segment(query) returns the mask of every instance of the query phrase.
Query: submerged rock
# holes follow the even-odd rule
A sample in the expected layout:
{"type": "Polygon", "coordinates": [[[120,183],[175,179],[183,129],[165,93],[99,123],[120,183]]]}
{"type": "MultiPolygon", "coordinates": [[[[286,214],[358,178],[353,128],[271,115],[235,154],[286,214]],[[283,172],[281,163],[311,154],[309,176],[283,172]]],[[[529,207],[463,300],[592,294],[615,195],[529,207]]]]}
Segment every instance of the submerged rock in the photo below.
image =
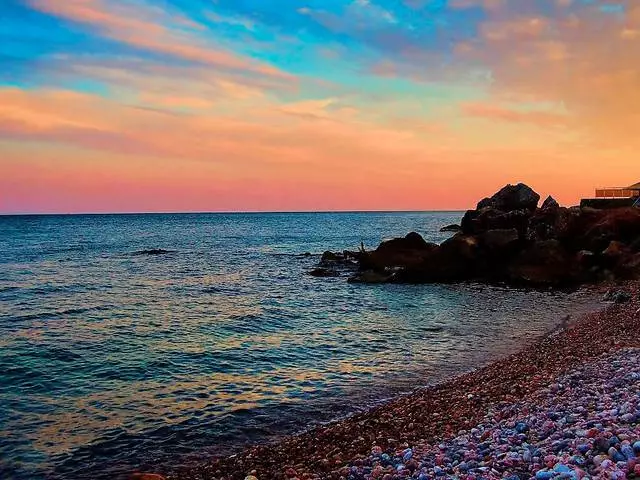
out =
{"type": "Polygon", "coordinates": [[[143,250],[135,252],[134,251],[134,255],[147,255],[151,256],[168,254],[170,253],[174,253],[174,251],[167,250],[163,249],[145,249],[147,250],[143,250]]]}
{"type": "Polygon", "coordinates": [[[393,278],[393,274],[386,273],[382,273],[372,270],[360,272],[359,273],[349,278],[348,281],[350,283],[357,283],[376,284],[389,283],[393,278]]]}
{"type": "Polygon", "coordinates": [[[320,267],[314,269],[309,272],[309,275],[316,277],[326,278],[329,277],[335,277],[340,276],[339,272],[333,269],[320,267]]]}
{"type": "Polygon", "coordinates": [[[462,227],[460,225],[456,224],[453,224],[442,227],[440,230],[440,232],[458,232],[462,231],[462,227]]]}

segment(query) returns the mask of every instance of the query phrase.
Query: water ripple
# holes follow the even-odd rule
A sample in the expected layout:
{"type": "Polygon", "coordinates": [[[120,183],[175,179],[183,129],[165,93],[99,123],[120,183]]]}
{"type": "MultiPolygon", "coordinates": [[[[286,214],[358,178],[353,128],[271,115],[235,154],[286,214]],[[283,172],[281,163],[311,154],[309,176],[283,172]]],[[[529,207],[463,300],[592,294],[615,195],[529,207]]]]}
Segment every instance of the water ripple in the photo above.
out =
{"type": "Polygon", "coordinates": [[[0,217],[0,264],[0,477],[18,480],[117,478],[132,470],[192,462],[212,453],[229,453],[248,443],[268,440],[357,411],[391,396],[477,366],[509,352],[549,329],[570,310],[589,308],[592,300],[579,295],[558,297],[548,293],[506,290],[475,285],[453,286],[348,285],[343,279],[319,279],[306,275],[326,249],[357,249],[361,242],[373,247],[382,238],[417,229],[431,242],[447,238],[438,229],[459,219],[458,213],[347,214],[139,215],[0,217]],[[133,255],[151,248],[177,252],[169,255],[133,255]]]}

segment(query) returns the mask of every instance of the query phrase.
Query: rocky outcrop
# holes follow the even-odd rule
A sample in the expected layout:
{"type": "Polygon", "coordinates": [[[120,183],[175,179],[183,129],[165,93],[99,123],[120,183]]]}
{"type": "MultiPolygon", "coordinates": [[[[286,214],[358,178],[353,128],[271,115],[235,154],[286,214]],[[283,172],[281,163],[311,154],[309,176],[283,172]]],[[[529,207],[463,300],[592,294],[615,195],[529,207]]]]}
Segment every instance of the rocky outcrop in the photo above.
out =
{"type": "MultiPolygon", "coordinates": [[[[360,252],[358,260],[360,269],[376,282],[384,281],[421,283],[437,282],[480,281],[536,286],[565,286],[621,278],[640,278],[640,209],[631,207],[612,210],[600,210],[576,207],[568,208],[562,207],[550,196],[537,208],[540,196],[525,184],[506,186],[494,195],[479,202],[477,208],[464,213],[461,223],[461,230],[440,245],[427,243],[419,234],[412,233],[405,237],[384,242],[373,252],[360,252]]],[[[363,275],[358,281],[366,281],[368,277],[363,275]]]]}
{"type": "Polygon", "coordinates": [[[338,252],[325,251],[322,255],[319,263],[317,267],[308,272],[310,276],[322,278],[349,276],[360,269],[360,258],[361,252],[346,251],[338,252]]]}

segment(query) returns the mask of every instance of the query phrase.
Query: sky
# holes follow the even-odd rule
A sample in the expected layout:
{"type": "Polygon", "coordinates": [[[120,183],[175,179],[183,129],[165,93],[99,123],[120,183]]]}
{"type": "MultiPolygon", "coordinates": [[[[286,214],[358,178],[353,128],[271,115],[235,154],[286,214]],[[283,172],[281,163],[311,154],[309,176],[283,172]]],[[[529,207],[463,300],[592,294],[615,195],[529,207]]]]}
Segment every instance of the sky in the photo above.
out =
{"type": "Polygon", "coordinates": [[[239,211],[421,210],[466,209],[507,183],[526,182],[543,195],[551,194],[564,204],[574,204],[582,197],[592,196],[595,187],[628,185],[640,180],[640,0],[5,0],[0,0],[0,213],[239,211]]]}

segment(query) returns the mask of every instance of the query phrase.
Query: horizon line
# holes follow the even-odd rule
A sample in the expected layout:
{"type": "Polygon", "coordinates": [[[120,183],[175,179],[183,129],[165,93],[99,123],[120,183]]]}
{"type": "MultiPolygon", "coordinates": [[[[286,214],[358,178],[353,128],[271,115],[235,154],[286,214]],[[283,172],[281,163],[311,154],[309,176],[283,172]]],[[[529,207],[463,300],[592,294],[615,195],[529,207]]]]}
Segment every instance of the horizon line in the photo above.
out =
{"type": "Polygon", "coordinates": [[[86,215],[92,215],[96,216],[103,215],[197,215],[216,214],[220,215],[247,214],[310,214],[315,213],[319,214],[336,213],[457,213],[467,211],[464,209],[437,209],[435,210],[320,210],[262,211],[258,210],[236,211],[168,211],[148,212],[142,211],[138,212],[134,211],[124,212],[44,212],[0,213],[0,217],[25,216],[63,216],[86,215]]]}

